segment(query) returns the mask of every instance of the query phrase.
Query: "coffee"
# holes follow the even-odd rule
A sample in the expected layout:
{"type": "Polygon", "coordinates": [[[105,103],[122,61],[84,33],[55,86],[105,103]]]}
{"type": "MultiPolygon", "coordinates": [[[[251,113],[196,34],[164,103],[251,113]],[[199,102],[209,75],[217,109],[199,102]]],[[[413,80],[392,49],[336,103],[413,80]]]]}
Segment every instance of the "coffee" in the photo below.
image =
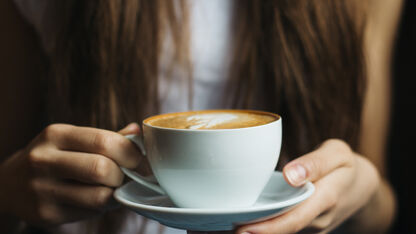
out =
{"type": "Polygon", "coordinates": [[[262,125],[276,121],[280,117],[268,113],[257,111],[231,110],[209,110],[205,111],[194,111],[177,113],[158,115],[145,120],[144,123],[157,127],[180,129],[231,129],[251,127],[262,125]]]}

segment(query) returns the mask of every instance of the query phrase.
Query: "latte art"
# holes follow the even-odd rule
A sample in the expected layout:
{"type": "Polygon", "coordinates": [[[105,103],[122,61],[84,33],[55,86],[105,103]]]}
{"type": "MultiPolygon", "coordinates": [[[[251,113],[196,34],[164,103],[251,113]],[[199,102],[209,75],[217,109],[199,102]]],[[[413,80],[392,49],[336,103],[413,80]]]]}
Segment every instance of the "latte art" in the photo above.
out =
{"type": "Polygon", "coordinates": [[[187,117],[187,121],[188,120],[190,124],[188,127],[190,129],[204,129],[215,128],[215,126],[229,122],[230,122],[239,118],[234,114],[225,113],[221,114],[217,114],[200,114],[194,115],[187,117]]]}
{"type": "Polygon", "coordinates": [[[202,111],[188,112],[160,115],[146,120],[145,123],[159,127],[181,129],[229,129],[250,127],[267,124],[278,119],[278,117],[268,114],[264,114],[260,112],[250,111],[226,110],[222,111],[220,110],[216,111],[202,111]]]}

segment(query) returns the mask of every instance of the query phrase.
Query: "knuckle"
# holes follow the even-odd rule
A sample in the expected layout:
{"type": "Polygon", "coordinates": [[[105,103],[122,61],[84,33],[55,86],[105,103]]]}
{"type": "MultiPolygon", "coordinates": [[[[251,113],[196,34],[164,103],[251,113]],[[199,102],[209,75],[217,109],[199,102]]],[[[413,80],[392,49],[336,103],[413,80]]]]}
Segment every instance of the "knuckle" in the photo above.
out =
{"type": "Polygon", "coordinates": [[[341,160],[343,165],[348,166],[353,164],[353,159],[352,154],[353,156],[353,151],[349,145],[345,141],[338,139],[330,139],[325,142],[328,145],[330,145],[331,152],[333,152],[341,160]]]}
{"type": "MultiPolygon", "coordinates": [[[[287,230],[286,228],[284,232],[287,233],[297,233],[303,230],[307,225],[310,221],[308,221],[308,219],[301,218],[298,216],[291,216],[287,222],[285,222],[287,226],[287,230]]],[[[278,230],[282,227],[279,227],[275,226],[276,230],[278,230]]]]}
{"type": "Polygon", "coordinates": [[[34,178],[29,181],[28,182],[27,187],[27,191],[35,202],[36,200],[38,204],[40,202],[43,200],[44,200],[45,195],[50,191],[47,190],[50,190],[50,186],[47,184],[46,184],[44,180],[39,178],[34,178]]]}
{"type": "Polygon", "coordinates": [[[340,139],[337,139],[333,138],[335,139],[329,139],[325,141],[326,146],[327,145],[331,145],[332,148],[338,152],[347,152],[352,151],[351,147],[344,141],[340,139]]]}
{"type": "Polygon", "coordinates": [[[50,216],[50,209],[49,209],[45,206],[41,205],[38,207],[37,214],[41,219],[46,221],[50,216]]]}
{"type": "Polygon", "coordinates": [[[114,187],[118,187],[122,185],[123,183],[124,178],[124,174],[120,171],[119,171],[116,181],[114,185],[116,186],[114,187]]]}
{"type": "Polygon", "coordinates": [[[332,217],[328,215],[328,216],[323,219],[319,221],[318,225],[318,229],[319,228],[322,230],[327,230],[333,222],[333,218],[332,217]]]}
{"type": "Polygon", "coordinates": [[[108,138],[110,138],[112,147],[119,148],[125,148],[129,147],[130,141],[126,138],[125,137],[118,134],[111,134],[111,137],[108,138]]]}
{"type": "Polygon", "coordinates": [[[43,139],[53,139],[62,134],[65,128],[66,128],[65,124],[51,124],[44,129],[42,133],[43,139]]]}
{"type": "Polygon", "coordinates": [[[103,132],[99,132],[95,134],[93,141],[93,147],[100,153],[105,154],[107,151],[109,145],[112,144],[113,140],[113,136],[111,134],[101,133],[103,132]]]}
{"type": "Polygon", "coordinates": [[[98,182],[102,182],[104,180],[110,175],[111,169],[111,161],[108,159],[104,157],[98,157],[93,161],[90,175],[91,173],[92,178],[98,182]]]}
{"type": "Polygon", "coordinates": [[[325,168],[326,161],[319,159],[321,158],[315,157],[308,160],[308,163],[306,163],[306,166],[308,173],[312,173],[316,175],[319,179],[321,177],[322,169],[323,168],[325,168]]]}
{"type": "Polygon", "coordinates": [[[37,214],[40,219],[41,219],[43,224],[47,226],[53,225],[57,223],[56,216],[57,218],[57,214],[55,211],[51,206],[47,205],[40,205],[38,208],[37,214]]]}
{"type": "Polygon", "coordinates": [[[30,149],[27,154],[28,160],[31,167],[34,168],[38,167],[43,163],[44,159],[44,152],[40,149],[37,147],[30,149]]]}
{"type": "Polygon", "coordinates": [[[334,207],[335,207],[338,201],[338,197],[339,199],[337,192],[336,192],[332,189],[327,189],[326,192],[326,196],[325,201],[327,205],[326,209],[330,209],[334,207]]]}
{"type": "Polygon", "coordinates": [[[310,226],[317,232],[321,232],[327,230],[333,222],[333,216],[328,214],[323,214],[323,215],[314,220],[310,226]]]}
{"type": "Polygon", "coordinates": [[[105,187],[101,188],[98,188],[95,194],[92,205],[95,207],[101,207],[107,205],[110,200],[112,196],[112,189],[105,187]]]}
{"type": "Polygon", "coordinates": [[[37,191],[42,189],[42,183],[37,179],[32,179],[28,182],[28,186],[30,190],[36,194],[36,190],[37,191]]]}
{"type": "Polygon", "coordinates": [[[293,224],[293,230],[289,233],[297,233],[301,231],[305,228],[306,225],[302,222],[296,222],[294,223],[293,224]]]}

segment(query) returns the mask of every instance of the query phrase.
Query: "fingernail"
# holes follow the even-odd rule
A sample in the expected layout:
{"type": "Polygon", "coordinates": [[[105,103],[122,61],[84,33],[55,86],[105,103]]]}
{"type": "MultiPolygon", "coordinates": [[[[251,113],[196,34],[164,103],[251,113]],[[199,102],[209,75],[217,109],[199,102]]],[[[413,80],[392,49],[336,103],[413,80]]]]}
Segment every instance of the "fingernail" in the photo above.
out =
{"type": "Polygon", "coordinates": [[[305,182],[306,178],[306,171],[304,167],[299,164],[296,164],[288,169],[286,172],[286,176],[291,184],[296,186],[297,185],[301,185],[305,182]]]}

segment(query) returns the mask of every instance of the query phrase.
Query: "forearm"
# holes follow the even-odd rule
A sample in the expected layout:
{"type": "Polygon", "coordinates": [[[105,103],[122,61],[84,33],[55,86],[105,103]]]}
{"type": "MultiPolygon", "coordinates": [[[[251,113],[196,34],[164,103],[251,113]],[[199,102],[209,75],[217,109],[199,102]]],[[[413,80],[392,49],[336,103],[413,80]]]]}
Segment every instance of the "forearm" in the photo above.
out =
{"type": "Polygon", "coordinates": [[[396,202],[395,197],[393,190],[390,185],[386,180],[382,179],[375,193],[366,205],[357,212],[351,218],[341,225],[341,229],[346,233],[386,233],[392,224],[394,220],[396,206],[396,202]]]}

